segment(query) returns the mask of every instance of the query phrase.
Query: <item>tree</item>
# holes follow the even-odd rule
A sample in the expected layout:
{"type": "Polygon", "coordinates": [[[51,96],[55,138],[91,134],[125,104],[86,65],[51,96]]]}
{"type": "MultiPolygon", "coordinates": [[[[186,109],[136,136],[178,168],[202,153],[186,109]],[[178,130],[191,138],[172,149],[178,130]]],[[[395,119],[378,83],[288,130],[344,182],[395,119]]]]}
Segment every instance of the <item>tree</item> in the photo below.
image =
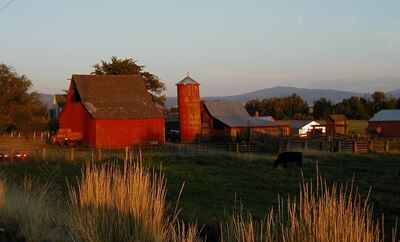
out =
{"type": "Polygon", "coordinates": [[[19,75],[8,66],[0,63],[0,130],[1,132],[14,130],[27,131],[38,129],[45,129],[47,126],[47,110],[40,101],[37,93],[33,92],[29,92],[32,86],[31,82],[25,75],[19,75]]]}
{"type": "Polygon", "coordinates": [[[334,106],[330,101],[325,98],[322,98],[314,102],[313,111],[313,115],[315,119],[322,120],[326,120],[330,114],[332,114],[334,110],[334,106]]]}
{"type": "Polygon", "coordinates": [[[356,119],[363,120],[368,119],[371,117],[371,113],[369,111],[369,104],[367,100],[363,98],[354,96],[347,99],[341,100],[343,101],[335,105],[335,112],[339,114],[343,114],[350,119],[356,119]]]}
{"type": "Polygon", "coordinates": [[[400,109],[400,96],[397,100],[397,109],[400,109]]]}
{"type": "Polygon", "coordinates": [[[151,95],[153,99],[153,101],[163,106],[164,106],[166,98],[164,91],[166,90],[165,85],[158,76],[144,70],[145,66],[137,64],[137,61],[132,58],[118,58],[113,56],[109,62],[103,60],[99,63],[94,65],[94,70],[91,74],[100,75],[112,75],[131,74],[140,75],[144,80],[146,88],[151,95]]]}
{"type": "Polygon", "coordinates": [[[248,112],[253,115],[257,112],[263,116],[272,116],[276,119],[305,119],[309,117],[309,109],[308,104],[299,96],[295,94],[290,96],[278,98],[274,97],[261,100],[251,100],[247,102],[245,106],[248,112]]]}
{"type": "Polygon", "coordinates": [[[253,100],[251,100],[246,103],[245,106],[246,110],[248,111],[250,115],[254,116],[257,113],[255,112],[260,112],[262,108],[261,107],[261,102],[257,99],[253,100]]]}

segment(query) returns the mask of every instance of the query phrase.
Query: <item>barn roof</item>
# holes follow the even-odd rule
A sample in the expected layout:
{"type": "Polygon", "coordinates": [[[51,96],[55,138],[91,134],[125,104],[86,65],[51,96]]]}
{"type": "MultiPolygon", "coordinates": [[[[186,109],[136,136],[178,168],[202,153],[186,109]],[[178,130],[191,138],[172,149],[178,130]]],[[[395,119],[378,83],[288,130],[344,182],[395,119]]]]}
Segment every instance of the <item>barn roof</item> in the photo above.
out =
{"type": "Polygon", "coordinates": [[[258,116],[259,119],[273,122],[274,120],[275,122],[275,118],[272,116],[258,116]]]}
{"type": "Polygon", "coordinates": [[[288,122],[290,125],[292,129],[300,129],[305,126],[314,121],[312,120],[289,120],[288,122]]]}
{"type": "Polygon", "coordinates": [[[268,124],[272,122],[253,117],[250,116],[244,107],[240,102],[228,101],[203,101],[204,105],[212,117],[220,121],[226,125],[230,127],[264,127],[268,124]]]}
{"type": "Polygon", "coordinates": [[[369,121],[373,122],[390,121],[400,121],[400,109],[393,109],[389,110],[382,110],[375,114],[369,121]]]}
{"type": "Polygon", "coordinates": [[[178,85],[186,85],[188,84],[199,85],[199,83],[193,79],[188,75],[186,77],[179,82],[178,81],[178,85]]]}
{"type": "Polygon", "coordinates": [[[329,115],[329,118],[334,121],[346,121],[347,119],[347,117],[345,115],[341,114],[331,114],[333,115],[329,115]]]}
{"type": "Polygon", "coordinates": [[[71,79],[76,88],[82,103],[90,114],[97,119],[138,119],[159,118],[164,117],[162,113],[155,105],[145,87],[143,79],[138,75],[73,75],[71,79]]]}

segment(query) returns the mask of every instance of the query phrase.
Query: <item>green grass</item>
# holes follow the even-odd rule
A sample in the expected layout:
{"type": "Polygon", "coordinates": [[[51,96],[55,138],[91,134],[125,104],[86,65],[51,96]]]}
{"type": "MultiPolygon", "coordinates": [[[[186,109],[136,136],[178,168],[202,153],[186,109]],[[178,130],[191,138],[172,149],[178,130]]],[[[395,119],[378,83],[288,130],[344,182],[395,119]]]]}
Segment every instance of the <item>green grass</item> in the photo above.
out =
{"type": "MultiPolygon", "coordinates": [[[[378,155],[374,154],[362,155],[310,152],[305,154],[305,163],[302,172],[297,169],[272,169],[272,163],[275,157],[268,155],[242,155],[220,152],[200,154],[153,153],[143,154],[147,163],[157,169],[161,168],[167,177],[168,201],[176,201],[182,184],[185,183],[180,203],[183,218],[187,221],[196,221],[200,224],[211,223],[218,223],[230,216],[234,207],[241,205],[252,213],[257,218],[263,218],[267,209],[277,204],[279,195],[286,198],[289,194],[293,197],[297,194],[303,173],[306,180],[315,177],[317,163],[321,174],[329,181],[342,182],[351,182],[353,178],[355,183],[359,188],[362,195],[367,196],[369,189],[372,188],[371,200],[374,204],[376,214],[385,213],[386,224],[389,229],[394,223],[396,216],[400,214],[400,155],[378,155]]],[[[72,184],[81,173],[82,162],[58,161],[60,162],[5,164],[0,165],[0,173],[10,176],[16,181],[20,180],[23,176],[28,175],[45,183],[49,182],[64,195],[67,188],[67,180],[72,184]]]]}

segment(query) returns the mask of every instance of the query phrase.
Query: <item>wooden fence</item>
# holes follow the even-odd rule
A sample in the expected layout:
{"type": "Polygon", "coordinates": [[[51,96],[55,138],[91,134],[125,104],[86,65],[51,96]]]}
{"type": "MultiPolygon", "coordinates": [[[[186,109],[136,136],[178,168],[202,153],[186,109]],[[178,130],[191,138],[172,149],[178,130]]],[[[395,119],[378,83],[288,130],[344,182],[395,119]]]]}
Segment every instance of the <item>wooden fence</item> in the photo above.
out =
{"type": "Polygon", "coordinates": [[[306,139],[298,138],[285,138],[248,143],[211,143],[189,144],[141,145],[127,147],[123,147],[119,149],[97,149],[81,147],[61,147],[48,144],[50,134],[44,132],[42,133],[34,133],[29,136],[14,133],[3,135],[0,139],[0,153],[7,153],[11,155],[21,151],[28,153],[34,160],[94,160],[113,159],[126,160],[141,156],[143,152],[167,152],[183,154],[201,154],[213,152],[257,153],[276,153],[284,151],[297,150],[303,151],[312,150],[331,152],[366,153],[370,152],[383,153],[400,153],[400,139],[379,139],[357,138],[349,138],[343,137],[335,139],[323,138],[306,139]]]}
{"type": "Polygon", "coordinates": [[[287,139],[281,140],[280,145],[280,151],[297,150],[315,150],[331,152],[364,153],[374,152],[377,153],[400,153],[400,139],[379,139],[357,138],[342,138],[340,139],[287,139]]]}

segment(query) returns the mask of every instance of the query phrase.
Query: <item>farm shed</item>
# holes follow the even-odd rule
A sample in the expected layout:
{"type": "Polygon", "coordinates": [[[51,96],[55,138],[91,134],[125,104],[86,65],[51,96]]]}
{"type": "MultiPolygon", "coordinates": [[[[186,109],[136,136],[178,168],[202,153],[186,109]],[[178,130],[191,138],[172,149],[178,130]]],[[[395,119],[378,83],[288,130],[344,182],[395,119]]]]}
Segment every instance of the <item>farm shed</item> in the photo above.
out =
{"type": "Polygon", "coordinates": [[[235,138],[248,135],[261,134],[280,135],[281,126],[277,126],[274,122],[269,121],[255,117],[251,117],[240,102],[226,101],[203,101],[201,104],[201,113],[202,137],[210,138],[223,137],[228,137],[235,138]]]}
{"type": "Polygon", "coordinates": [[[324,135],[326,132],[326,127],[322,126],[319,122],[311,120],[288,120],[291,130],[291,135],[302,137],[306,137],[315,134],[319,134],[324,135]]]}
{"type": "Polygon", "coordinates": [[[118,148],[129,145],[149,143],[165,143],[165,120],[161,111],[153,102],[150,95],[146,90],[143,79],[137,75],[73,75],[70,84],[65,105],[59,117],[59,122],[60,128],[70,129],[74,132],[79,132],[82,134],[84,143],[92,147],[118,148]]]}
{"type": "Polygon", "coordinates": [[[389,138],[400,137],[400,109],[394,109],[392,110],[382,110],[375,114],[368,122],[368,131],[370,135],[389,138]]]}
{"type": "Polygon", "coordinates": [[[348,134],[348,120],[346,116],[345,115],[337,114],[332,114],[334,115],[329,115],[329,116],[326,122],[326,131],[328,136],[336,136],[340,135],[344,136],[348,134]]]}

